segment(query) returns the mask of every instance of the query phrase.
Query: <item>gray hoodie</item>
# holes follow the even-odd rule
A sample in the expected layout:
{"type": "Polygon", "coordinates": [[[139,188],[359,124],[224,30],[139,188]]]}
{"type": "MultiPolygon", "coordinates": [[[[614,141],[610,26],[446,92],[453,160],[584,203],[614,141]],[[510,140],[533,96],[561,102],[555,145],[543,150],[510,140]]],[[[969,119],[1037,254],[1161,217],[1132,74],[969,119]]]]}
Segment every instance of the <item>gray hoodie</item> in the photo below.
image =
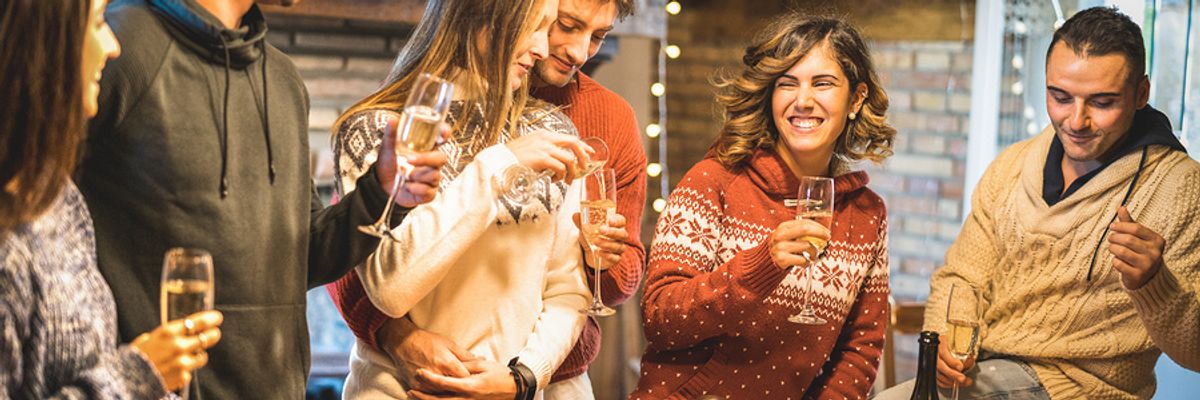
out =
{"type": "Polygon", "coordinates": [[[305,290],[338,279],[375,249],[378,241],[355,230],[356,225],[368,224],[381,212],[387,197],[371,172],[361,178],[356,192],[348,194],[337,205],[325,208],[317,198],[310,175],[307,127],[308,96],[291,60],[264,40],[267,28],[260,10],[253,6],[237,30],[229,30],[192,0],[113,0],[105,15],[123,46],[123,56],[107,64],[101,86],[99,114],[92,120],[87,150],[78,181],[94,217],[99,265],[115,296],[122,343],[159,325],[159,293],[163,253],[172,246],[200,247],[212,253],[215,266],[216,308],[225,314],[222,341],[209,351],[209,365],[198,373],[199,388],[193,387],[193,399],[302,399],[310,360],[305,310],[305,290]]]}

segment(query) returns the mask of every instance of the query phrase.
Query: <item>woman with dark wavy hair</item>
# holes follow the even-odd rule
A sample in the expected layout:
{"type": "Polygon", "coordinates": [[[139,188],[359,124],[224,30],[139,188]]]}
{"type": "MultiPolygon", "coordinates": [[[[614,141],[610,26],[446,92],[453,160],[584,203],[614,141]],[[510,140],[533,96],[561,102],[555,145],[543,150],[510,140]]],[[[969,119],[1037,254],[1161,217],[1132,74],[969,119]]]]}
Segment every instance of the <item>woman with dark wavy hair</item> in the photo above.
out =
{"type": "Polygon", "coordinates": [[[96,115],[100,75],[107,61],[120,55],[120,47],[104,18],[105,0],[0,0],[0,77],[0,180],[0,399],[159,399],[188,383],[194,370],[207,364],[206,350],[220,340],[221,312],[208,311],[171,322],[139,336],[126,346],[117,344],[116,307],[108,285],[97,267],[92,217],[70,175],[76,168],[88,118],[96,115]]]}
{"type": "Polygon", "coordinates": [[[724,127],[707,158],[692,168],[675,189],[658,224],[652,248],[643,303],[644,329],[648,344],[642,360],[642,375],[632,399],[696,398],[708,395],[736,398],[866,398],[876,373],[887,319],[888,271],[886,211],[882,199],[868,188],[866,172],[852,170],[856,160],[880,161],[889,156],[896,131],[886,123],[887,97],[879,83],[867,47],[855,29],[841,20],[788,14],[777,19],[746,51],[740,72],[717,78],[718,100],[724,111],[724,127]],[[811,220],[796,219],[795,201],[801,176],[833,177],[836,194],[832,230],[811,220]],[[806,325],[790,322],[788,317],[798,312],[806,291],[823,325],[806,325]],[[815,238],[828,244],[822,250],[802,238],[815,238]]]}

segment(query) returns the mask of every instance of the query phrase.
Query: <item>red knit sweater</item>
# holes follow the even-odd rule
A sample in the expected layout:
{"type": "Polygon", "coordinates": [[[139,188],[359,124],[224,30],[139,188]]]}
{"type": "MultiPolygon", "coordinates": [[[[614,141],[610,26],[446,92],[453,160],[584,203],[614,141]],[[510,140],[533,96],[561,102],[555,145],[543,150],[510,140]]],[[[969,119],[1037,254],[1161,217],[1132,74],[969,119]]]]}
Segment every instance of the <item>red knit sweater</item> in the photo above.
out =
{"type": "MultiPolygon", "coordinates": [[[[647,161],[640,138],[638,126],[631,106],[622,98],[580,72],[578,79],[562,88],[552,87],[539,88],[532,91],[533,96],[554,104],[570,104],[563,111],[573,122],[582,137],[601,137],[610,149],[609,166],[616,170],[617,190],[617,212],[625,217],[630,238],[620,263],[602,272],[602,299],[610,306],[621,304],[637,291],[643,271],[645,252],[639,238],[641,217],[645,201],[646,180],[645,169],[647,161]]],[[[373,305],[367,297],[357,273],[353,270],[343,278],[325,287],[354,335],[372,347],[379,348],[376,339],[377,333],[388,318],[373,305]]],[[[583,374],[598,354],[600,345],[600,330],[594,319],[590,318],[574,348],[553,376],[552,383],[583,374]]],[[[589,287],[594,283],[593,270],[587,268],[589,287]]]]}
{"type": "Polygon", "coordinates": [[[644,330],[648,343],[642,360],[639,384],[631,399],[695,399],[707,393],[735,399],[866,398],[876,374],[887,321],[888,270],[886,212],[882,199],[865,186],[869,178],[863,171],[835,177],[835,215],[828,250],[814,266],[811,301],[818,315],[831,322],[818,326],[795,324],[786,319],[799,312],[805,285],[801,268],[781,269],[774,265],[769,252],[769,236],[780,223],[796,217],[794,207],[785,206],[784,199],[795,199],[799,181],[773,152],[759,151],[746,168],[731,172],[709,157],[691,169],[672,194],[667,207],[657,223],[643,300],[644,330]]]}

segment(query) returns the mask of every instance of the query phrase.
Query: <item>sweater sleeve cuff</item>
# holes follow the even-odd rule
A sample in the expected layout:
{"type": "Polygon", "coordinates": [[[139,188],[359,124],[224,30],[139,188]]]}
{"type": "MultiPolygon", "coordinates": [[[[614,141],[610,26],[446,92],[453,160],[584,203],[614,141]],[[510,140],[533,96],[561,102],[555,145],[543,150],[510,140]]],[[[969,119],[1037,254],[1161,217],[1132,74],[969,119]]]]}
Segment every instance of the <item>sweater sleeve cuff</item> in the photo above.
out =
{"type": "Polygon", "coordinates": [[[492,183],[497,184],[501,180],[508,167],[518,164],[519,162],[515,154],[504,144],[498,144],[489,147],[479,152],[475,157],[475,161],[481,163],[482,171],[494,171],[495,175],[491,177],[492,183]]]}
{"type": "MultiPolygon", "coordinates": [[[[356,191],[371,216],[381,215],[386,205],[389,195],[380,184],[376,172],[376,166],[372,165],[363,175],[359,177],[355,184],[356,191]]],[[[392,226],[399,224],[411,209],[396,205],[393,210],[390,221],[392,226]]]]}
{"type": "Polygon", "coordinates": [[[1152,314],[1166,307],[1170,301],[1178,296],[1182,291],[1180,284],[1172,272],[1167,267],[1162,267],[1155,276],[1139,289],[1128,291],[1135,307],[1140,314],[1152,314]]]}
{"type": "Polygon", "coordinates": [[[134,399],[153,399],[162,398],[168,394],[162,378],[144,353],[129,345],[119,347],[114,360],[116,369],[124,374],[127,393],[134,399]]]}
{"type": "Polygon", "coordinates": [[[552,377],[555,367],[547,360],[540,355],[525,349],[520,352],[517,358],[519,362],[529,368],[536,375],[538,391],[546,388],[552,377]]]}
{"type": "Polygon", "coordinates": [[[754,248],[748,249],[742,254],[741,260],[736,267],[743,271],[735,274],[740,284],[762,298],[773,292],[787,275],[789,269],[781,268],[775,265],[770,254],[770,244],[768,239],[754,248]]]}

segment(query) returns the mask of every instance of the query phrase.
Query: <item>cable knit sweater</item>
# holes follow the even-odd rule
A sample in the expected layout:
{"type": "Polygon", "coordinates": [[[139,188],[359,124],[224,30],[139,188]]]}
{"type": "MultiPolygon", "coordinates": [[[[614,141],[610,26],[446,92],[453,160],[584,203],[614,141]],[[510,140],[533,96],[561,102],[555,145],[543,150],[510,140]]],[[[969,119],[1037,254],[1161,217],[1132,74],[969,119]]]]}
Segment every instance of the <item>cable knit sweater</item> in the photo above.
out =
{"type": "Polygon", "coordinates": [[[811,304],[828,323],[816,326],[791,323],[786,318],[799,312],[806,284],[802,268],[781,269],[772,263],[769,236],[780,223],[795,218],[795,207],[784,202],[797,196],[798,180],[774,152],[759,151],[746,168],[732,172],[710,158],[694,166],[677,186],[659,220],[651,252],[643,306],[647,344],[637,389],[630,399],[695,399],[707,393],[734,399],[866,398],[876,374],[887,321],[888,269],[886,211],[882,199],[866,187],[866,172],[835,173],[835,210],[829,248],[813,267],[811,304]]]}
{"type": "Polygon", "coordinates": [[[8,232],[0,232],[0,399],[148,399],[164,397],[167,393],[157,373],[141,352],[130,346],[117,344],[116,307],[109,288],[97,269],[92,221],[80,194],[73,184],[67,185],[53,207],[36,220],[8,232]]]}
{"type": "MultiPolygon", "coordinates": [[[[518,133],[503,132],[499,144],[483,148],[468,143],[482,128],[482,109],[455,101],[447,122],[464,121],[461,129],[439,149],[449,156],[436,200],[412,209],[393,231],[399,241],[384,240],[364,264],[356,268],[366,294],[377,308],[390,317],[408,316],[417,327],[442,335],[479,357],[503,363],[516,356],[536,374],[540,389],[545,387],[574,344],[585,321],[580,311],[590,299],[581,269],[583,253],[577,243],[579,233],[570,218],[579,208],[580,185],[538,180],[533,204],[524,206],[503,200],[497,181],[507,168],[517,165],[516,156],[503,145],[510,137],[545,130],[575,135],[571,122],[545,104],[528,109],[518,133]]],[[[353,191],[353,183],[374,161],[383,120],[379,111],[366,111],[350,116],[337,133],[337,175],[341,192],[353,191]]],[[[404,383],[397,380],[396,367],[390,357],[359,340],[353,352],[346,390],[346,398],[406,397],[404,383]]]]}
{"type": "Polygon", "coordinates": [[[1155,391],[1154,366],[1162,350],[1186,369],[1200,370],[1200,235],[1200,165],[1185,154],[1162,146],[1151,146],[1145,168],[1127,205],[1134,219],[1165,238],[1165,267],[1139,290],[1125,290],[1107,245],[1100,246],[1091,282],[1086,278],[1093,251],[1114,216],[1138,166],[1141,151],[1124,155],[1058,204],[1048,207],[1042,197],[1043,168],[1054,131],[1049,129],[1038,136],[1009,147],[990,165],[972,198],[972,211],[959,236],[947,254],[946,264],[933,275],[924,328],[945,332],[945,300],[951,283],[965,281],[981,289],[985,307],[982,350],[1014,356],[1030,363],[1052,398],[1150,398],[1155,391]]]}
{"type": "MultiPolygon", "coordinates": [[[[637,292],[643,272],[645,253],[640,239],[642,214],[646,195],[646,160],[633,110],[626,101],[580,72],[577,80],[564,87],[546,87],[534,89],[531,94],[535,97],[557,105],[569,105],[561,111],[575,124],[581,137],[600,137],[610,148],[609,166],[616,170],[617,190],[617,212],[626,218],[626,228],[630,238],[620,263],[603,271],[601,277],[602,298],[605,304],[616,307],[637,292]]],[[[353,272],[342,279],[326,287],[355,336],[371,347],[378,349],[376,341],[379,330],[389,318],[372,305],[362,288],[360,278],[353,272]]],[[[594,318],[589,318],[574,348],[553,376],[552,383],[582,375],[600,351],[600,329],[594,318]]],[[[594,270],[587,268],[589,289],[594,281],[594,270]]]]}

